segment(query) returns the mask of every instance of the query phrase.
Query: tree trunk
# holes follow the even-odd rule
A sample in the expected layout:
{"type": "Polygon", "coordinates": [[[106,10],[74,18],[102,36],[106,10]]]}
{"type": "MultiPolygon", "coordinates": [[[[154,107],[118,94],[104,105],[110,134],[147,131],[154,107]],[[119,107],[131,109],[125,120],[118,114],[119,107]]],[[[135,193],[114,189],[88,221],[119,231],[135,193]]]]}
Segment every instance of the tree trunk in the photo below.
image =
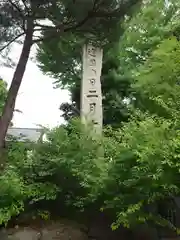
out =
{"type": "Polygon", "coordinates": [[[17,96],[23,77],[26,67],[29,57],[32,44],[33,32],[33,22],[34,21],[30,20],[27,23],[27,28],[25,37],[21,54],[15,71],[14,74],[8,94],[3,110],[2,115],[0,119],[0,152],[4,146],[5,142],[5,139],[7,131],[12,119],[14,109],[17,96]]]}

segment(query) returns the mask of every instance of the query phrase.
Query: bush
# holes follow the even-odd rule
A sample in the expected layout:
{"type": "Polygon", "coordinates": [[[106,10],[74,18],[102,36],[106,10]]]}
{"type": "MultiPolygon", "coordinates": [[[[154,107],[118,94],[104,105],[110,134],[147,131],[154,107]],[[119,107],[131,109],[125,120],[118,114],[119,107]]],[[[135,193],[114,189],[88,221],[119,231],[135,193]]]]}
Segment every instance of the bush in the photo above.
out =
{"type": "Polygon", "coordinates": [[[25,210],[26,206],[32,205],[34,203],[43,199],[47,200],[56,198],[57,191],[57,187],[53,184],[46,182],[39,182],[34,178],[33,167],[34,169],[33,163],[30,159],[27,154],[27,150],[32,148],[32,143],[19,143],[14,139],[8,145],[8,157],[6,166],[3,172],[1,172],[0,179],[0,224],[7,224],[10,219],[14,216],[18,215],[25,210]]]}
{"type": "Polygon", "coordinates": [[[53,203],[57,209],[62,206],[79,211],[86,211],[90,206],[94,206],[94,210],[99,205],[99,210],[109,212],[114,216],[114,222],[111,227],[115,229],[121,225],[128,227],[135,224],[151,221],[162,224],[169,224],[162,217],[152,213],[151,206],[159,201],[169,197],[171,198],[179,193],[179,178],[180,166],[179,162],[180,142],[180,132],[174,129],[174,123],[159,117],[141,113],[135,117],[121,129],[115,131],[110,128],[105,129],[103,136],[94,135],[91,128],[85,128],[76,120],[74,120],[66,126],[61,126],[47,132],[47,141],[42,143],[31,145],[16,142],[12,142],[9,147],[8,158],[8,163],[4,171],[0,177],[1,190],[0,195],[0,217],[1,223],[6,223],[14,216],[25,210],[27,206],[39,203],[45,204],[46,210],[49,210],[49,202],[53,203]],[[33,149],[31,154],[27,154],[27,148],[33,149]]]}
{"type": "Polygon", "coordinates": [[[180,189],[179,180],[179,171],[180,173],[179,163],[180,137],[179,132],[174,130],[170,121],[165,120],[155,117],[146,116],[143,120],[139,121],[133,120],[125,125],[122,130],[116,132],[114,140],[109,142],[112,146],[107,149],[109,155],[109,151],[111,148],[112,157],[112,161],[108,171],[104,186],[105,186],[104,192],[106,193],[103,209],[109,209],[116,212],[116,220],[112,227],[115,228],[122,224],[127,227],[128,226],[144,222],[153,221],[157,223],[166,224],[159,215],[153,215],[151,206],[159,201],[169,197],[171,198],[177,195],[180,189]]]}
{"type": "Polygon", "coordinates": [[[23,212],[30,205],[44,202],[47,208],[49,200],[57,201],[57,205],[61,200],[61,205],[76,209],[83,211],[86,202],[90,204],[89,195],[94,184],[95,186],[99,180],[99,174],[102,172],[104,164],[104,159],[99,153],[99,151],[102,139],[98,137],[94,137],[93,134],[89,134],[89,130],[85,129],[77,120],[75,120],[67,126],[61,126],[47,132],[47,141],[42,143],[33,144],[28,142],[22,143],[12,139],[12,140],[8,147],[8,159],[6,168],[2,174],[0,183],[2,184],[3,190],[0,194],[0,200],[1,213],[0,215],[1,223],[7,223],[12,217],[18,215],[22,210],[23,212]]]}

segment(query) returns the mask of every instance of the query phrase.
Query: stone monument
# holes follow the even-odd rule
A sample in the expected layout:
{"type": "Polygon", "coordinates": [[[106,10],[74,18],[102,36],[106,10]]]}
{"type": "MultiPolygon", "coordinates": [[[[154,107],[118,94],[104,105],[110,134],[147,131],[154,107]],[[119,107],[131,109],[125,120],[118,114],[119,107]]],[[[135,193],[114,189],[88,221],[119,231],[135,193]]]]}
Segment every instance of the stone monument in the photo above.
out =
{"type": "Polygon", "coordinates": [[[102,105],[102,100],[101,83],[100,79],[102,66],[102,61],[103,53],[102,49],[101,49],[90,44],[88,44],[83,46],[83,72],[81,88],[81,118],[83,123],[93,123],[93,127],[97,132],[101,133],[102,129],[103,120],[102,105]]]}

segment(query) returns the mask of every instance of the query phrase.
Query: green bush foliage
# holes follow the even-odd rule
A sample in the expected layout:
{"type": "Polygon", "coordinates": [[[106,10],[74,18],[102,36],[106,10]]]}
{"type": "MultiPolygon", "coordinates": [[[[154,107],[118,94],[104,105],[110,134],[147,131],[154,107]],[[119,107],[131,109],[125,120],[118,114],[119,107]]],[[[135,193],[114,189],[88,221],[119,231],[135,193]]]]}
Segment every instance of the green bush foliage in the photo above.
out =
{"type": "Polygon", "coordinates": [[[55,184],[47,183],[49,182],[44,182],[36,181],[36,179],[33,172],[34,164],[31,160],[30,156],[27,154],[28,149],[32,149],[31,143],[19,143],[14,138],[8,145],[8,160],[4,170],[1,172],[0,179],[0,224],[7,224],[9,220],[13,217],[18,215],[25,210],[26,206],[31,205],[34,203],[43,199],[55,199],[58,190],[55,184]]]}
{"type": "Polygon", "coordinates": [[[145,222],[153,219],[156,222],[160,221],[159,217],[153,214],[148,207],[160,200],[177,195],[179,192],[179,176],[180,166],[179,162],[180,140],[180,132],[174,130],[172,122],[156,116],[152,116],[141,114],[136,115],[142,120],[140,121],[135,117],[120,130],[115,131],[110,129],[106,129],[103,137],[95,136],[76,121],[74,121],[67,126],[61,126],[47,133],[48,139],[45,143],[37,144],[34,151],[28,158],[22,150],[22,146],[16,146],[16,148],[10,151],[9,163],[1,177],[1,213],[0,211],[1,222],[7,222],[13,216],[24,210],[25,206],[44,200],[55,200],[58,196],[65,205],[70,207],[73,206],[79,211],[84,211],[90,205],[100,203],[101,211],[111,211],[114,216],[114,222],[111,228],[116,229],[121,224],[127,227],[139,223],[145,222]]]}
{"type": "MultiPolygon", "coordinates": [[[[8,148],[8,159],[6,167],[0,176],[0,223],[7,223],[11,218],[26,210],[27,206],[44,202],[48,208],[48,203],[51,202],[81,211],[85,211],[91,206],[98,207],[98,211],[111,212],[114,218],[111,229],[116,229],[121,225],[128,227],[141,223],[152,221],[157,224],[166,225],[174,229],[172,225],[156,212],[152,211],[152,207],[158,202],[178,195],[180,191],[179,179],[180,175],[180,128],[179,123],[180,89],[179,85],[180,67],[180,44],[178,38],[177,10],[178,6],[175,4],[167,9],[168,13],[165,19],[164,12],[161,12],[162,22],[161,37],[153,38],[155,30],[151,20],[147,25],[152,27],[150,36],[146,32],[146,37],[141,36],[141,44],[137,39],[140,35],[132,31],[125,33],[124,38],[129,40],[129,44],[135,43],[137,49],[141,49],[143,60],[135,62],[129,57],[128,69],[133,81],[131,87],[135,93],[136,101],[130,100],[128,107],[132,109],[131,113],[133,113],[128,122],[123,124],[122,128],[114,130],[110,127],[103,129],[102,136],[93,134],[92,126],[86,127],[81,124],[78,119],[46,132],[47,136],[47,141],[35,144],[29,143],[21,143],[15,140],[10,142],[8,148]],[[171,27],[176,29],[176,36],[172,36],[171,27]],[[172,17],[171,10],[177,12],[172,17]],[[151,39],[147,46],[146,39],[151,39]]],[[[154,13],[151,8],[147,13],[144,7],[142,11],[150,15],[154,13]]],[[[139,17],[135,18],[131,21],[139,23],[139,17]]],[[[126,54],[133,54],[126,49],[126,54]]]]}

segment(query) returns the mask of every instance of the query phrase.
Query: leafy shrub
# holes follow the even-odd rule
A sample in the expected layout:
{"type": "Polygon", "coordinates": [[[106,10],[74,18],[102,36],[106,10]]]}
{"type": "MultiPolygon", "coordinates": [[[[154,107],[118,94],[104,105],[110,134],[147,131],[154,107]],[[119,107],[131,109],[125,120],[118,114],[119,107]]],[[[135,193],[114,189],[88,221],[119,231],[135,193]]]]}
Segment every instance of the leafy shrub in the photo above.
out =
{"type": "MultiPolygon", "coordinates": [[[[105,199],[103,209],[110,209],[116,212],[116,220],[112,227],[115,228],[121,224],[127,226],[152,220],[156,222],[163,222],[160,216],[156,215],[152,215],[152,205],[157,203],[157,201],[176,196],[179,192],[180,188],[179,181],[179,157],[180,137],[179,132],[172,130],[172,122],[155,117],[147,116],[141,122],[133,120],[125,125],[122,130],[116,132],[114,141],[110,141],[112,145],[111,149],[114,149],[113,153],[111,166],[108,172],[104,191],[107,195],[105,199]]],[[[108,152],[110,148],[108,147],[108,152]]]]}
{"type": "Polygon", "coordinates": [[[87,209],[90,205],[98,203],[102,211],[111,211],[114,215],[113,230],[122,224],[127,227],[142,222],[152,220],[156,222],[160,221],[160,216],[152,214],[150,206],[160,200],[177,195],[179,192],[179,180],[178,182],[180,167],[179,161],[180,141],[180,132],[173,129],[173,122],[158,117],[141,114],[138,118],[135,117],[121,129],[115,131],[110,128],[104,130],[104,136],[100,136],[94,135],[91,129],[86,129],[77,120],[73,120],[68,126],[61,126],[47,132],[47,141],[42,143],[35,144],[31,155],[24,154],[27,149],[26,145],[22,143],[12,143],[9,152],[9,156],[8,163],[4,172],[0,178],[1,189],[0,196],[0,204],[1,208],[0,215],[1,222],[7,222],[13,215],[17,215],[24,210],[25,206],[35,203],[45,201],[48,209],[48,204],[47,200],[52,200],[54,204],[65,204],[69,209],[72,207],[82,211],[87,209]]]}
{"type": "Polygon", "coordinates": [[[65,205],[83,210],[83,204],[92,188],[97,182],[99,178],[99,174],[102,170],[104,162],[103,158],[98,153],[101,140],[99,137],[95,137],[82,127],[79,121],[74,120],[68,127],[61,126],[47,132],[47,137],[48,141],[41,143],[34,144],[29,142],[23,143],[16,141],[16,139],[11,139],[11,141],[8,145],[8,159],[5,170],[1,175],[0,183],[2,187],[2,190],[0,194],[0,205],[1,209],[0,214],[0,223],[6,223],[14,216],[25,210],[27,206],[43,201],[48,205],[47,200],[54,200],[58,198],[62,203],[62,205],[65,205]]]}
{"type": "Polygon", "coordinates": [[[8,150],[8,157],[6,166],[3,172],[1,172],[0,179],[0,185],[1,189],[0,194],[0,224],[4,223],[7,224],[10,219],[14,216],[18,215],[25,210],[25,207],[43,199],[49,200],[50,199],[55,199],[57,192],[57,187],[54,185],[47,182],[36,182],[32,170],[33,166],[31,163],[30,159],[27,154],[27,150],[33,147],[27,143],[20,143],[15,140],[9,143],[8,150]]]}

